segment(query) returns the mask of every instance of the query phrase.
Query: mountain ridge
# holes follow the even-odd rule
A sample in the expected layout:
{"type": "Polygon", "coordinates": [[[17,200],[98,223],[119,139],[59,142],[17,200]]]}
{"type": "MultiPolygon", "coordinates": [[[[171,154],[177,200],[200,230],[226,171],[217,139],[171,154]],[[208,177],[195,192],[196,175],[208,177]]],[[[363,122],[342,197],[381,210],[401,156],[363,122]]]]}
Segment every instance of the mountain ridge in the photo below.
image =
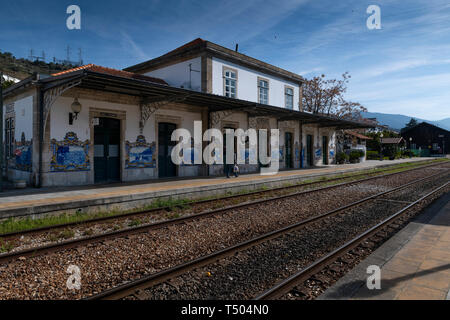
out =
{"type": "Polygon", "coordinates": [[[386,125],[392,129],[399,130],[405,127],[408,122],[413,118],[417,120],[419,123],[426,122],[450,131],[450,117],[435,121],[423,119],[416,117],[407,116],[400,114],[393,114],[374,112],[363,112],[362,115],[365,118],[377,118],[377,121],[381,124],[386,125]]]}

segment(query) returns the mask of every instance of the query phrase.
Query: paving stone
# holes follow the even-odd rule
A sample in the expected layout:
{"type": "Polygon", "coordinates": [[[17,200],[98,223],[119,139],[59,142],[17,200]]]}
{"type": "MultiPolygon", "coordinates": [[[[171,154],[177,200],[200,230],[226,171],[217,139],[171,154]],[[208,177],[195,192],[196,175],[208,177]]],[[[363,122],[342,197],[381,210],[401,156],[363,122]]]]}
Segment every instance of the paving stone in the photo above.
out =
{"type": "Polygon", "coordinates": [[[417,285],[411,284],[403,289],[401,293],[395,299],[402,300],[441,300],[445,299],[446,295],[445,291],[441,291],[417,285]]]}

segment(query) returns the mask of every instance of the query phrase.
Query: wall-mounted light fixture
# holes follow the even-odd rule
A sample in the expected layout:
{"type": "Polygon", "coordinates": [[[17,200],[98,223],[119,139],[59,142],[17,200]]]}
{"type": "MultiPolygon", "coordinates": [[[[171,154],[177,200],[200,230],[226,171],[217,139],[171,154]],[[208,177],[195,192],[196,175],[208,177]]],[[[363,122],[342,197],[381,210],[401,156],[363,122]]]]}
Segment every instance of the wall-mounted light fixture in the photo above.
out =
{"type": "Polygon", "coordinates": [[[74,98],[74,100],[72,104],[71,103],[71,108],[72,112],[70,113],[69,114],[69,124],[71,125],[73,124],[73,120],[76,120],[78,116],[78,115],[81,111],[82,107],[81,103],[78,100],[78,98],[74,98]]]}

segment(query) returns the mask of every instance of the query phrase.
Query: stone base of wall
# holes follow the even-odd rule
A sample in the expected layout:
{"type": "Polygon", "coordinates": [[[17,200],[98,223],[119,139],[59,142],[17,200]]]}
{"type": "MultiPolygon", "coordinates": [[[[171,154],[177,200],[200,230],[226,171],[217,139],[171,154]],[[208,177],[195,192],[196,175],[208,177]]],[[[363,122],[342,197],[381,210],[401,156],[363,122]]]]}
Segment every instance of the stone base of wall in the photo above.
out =
{"type": "Polygon", "coordinates": [[[42,177],[42,187],[59,186],[71,186],[86,185],[90,184],[90,171],[75,171],[73,172],[54,172],[44,173],[42,177]]]}
{"type": "Polygon", "coordinates": [[[125,169],[123,175],[123,181],[125,182],[140,181],[145,180],[154,179],[158,177],[158,173],[156,168],[137,168],[135,169],[125,169]]]}
{"type": "Polygon", "coordinates": [[[9,181],[13,182],[19,180],[24,180],[28,186],[32,186],[33,184],[33,174],[32,172],[16,170],[17,169],[8,169],[7,173],[7,177],[9,181]]]}

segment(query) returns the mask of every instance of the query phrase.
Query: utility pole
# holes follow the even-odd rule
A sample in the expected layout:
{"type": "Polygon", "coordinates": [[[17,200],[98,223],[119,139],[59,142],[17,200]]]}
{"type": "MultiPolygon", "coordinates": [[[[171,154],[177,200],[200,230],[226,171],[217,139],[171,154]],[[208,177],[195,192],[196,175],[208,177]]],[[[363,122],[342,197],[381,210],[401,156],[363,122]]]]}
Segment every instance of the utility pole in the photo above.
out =
{"type": "Polygon", "coordinates": [[[3,71],[0,71],[0,136],[2,137],[2,141],[0,149],[0,192],[4,191],[3,190],[3,153],[4,149],[3,136],[3,71]]]}

